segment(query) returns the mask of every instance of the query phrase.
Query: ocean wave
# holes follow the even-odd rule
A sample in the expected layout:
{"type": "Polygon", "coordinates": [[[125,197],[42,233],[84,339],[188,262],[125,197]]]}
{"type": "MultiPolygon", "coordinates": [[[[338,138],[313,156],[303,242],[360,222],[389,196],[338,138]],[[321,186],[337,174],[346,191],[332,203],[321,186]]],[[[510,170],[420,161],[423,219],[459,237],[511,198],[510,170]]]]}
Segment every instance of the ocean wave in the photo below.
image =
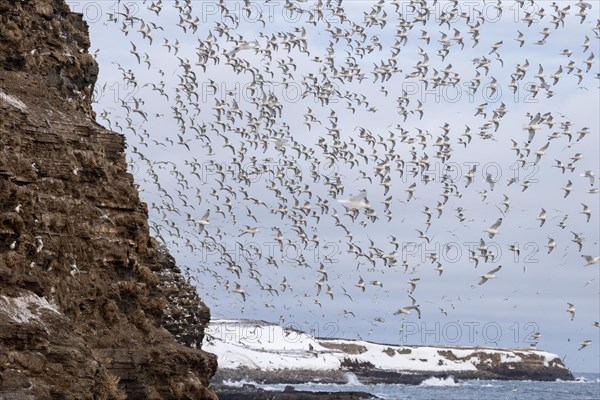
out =
{"type": "Polygon", "coordinates": [[[344,374],[345,378],[346,376],[347,381],[346,385],[357,386],[363,386],[363,385],[355,374],[349,372],[344,374]]]}
{"type": "Polygon", "coordinates": [[[420,386],[432,386],[436,387],[457,386],[461,386],[461,384],[456,382],[454,378],[450,376],[446,378],[442,378],[432,377],[427,379],[422,382],[421,382],[420,386]]]}
{"type": "Polygon", "coordinates": [[[558,379],[557,378],[556,382],[567,383],[575,383],[573,384],[582,383],[598,383],[600,382],[600,378],[592,378],[581,376],[577,377],[575,377],[575,379],[570,381],[566,381],[558,379]]]}
{"type": "Polygon", "coordinates": [[[245,385],[250,385],[257,386],[258,384],[257,382],[251,381],[242,380],[238,381],[233,381],[228,379],[221,382],[224,386],[240,388],[244,386],[245,385]]]}
{"type": "MultiPolygon", "coordinates": [[[[461,385],[464,386],[483,387],[497,387],[500,385],[496,385],[489,383],[481,383],[477,381],[467,381],[465,382],[461,382],[461,385]]],[[[481,381],[484,382],[486,381],[481,381]]]]}

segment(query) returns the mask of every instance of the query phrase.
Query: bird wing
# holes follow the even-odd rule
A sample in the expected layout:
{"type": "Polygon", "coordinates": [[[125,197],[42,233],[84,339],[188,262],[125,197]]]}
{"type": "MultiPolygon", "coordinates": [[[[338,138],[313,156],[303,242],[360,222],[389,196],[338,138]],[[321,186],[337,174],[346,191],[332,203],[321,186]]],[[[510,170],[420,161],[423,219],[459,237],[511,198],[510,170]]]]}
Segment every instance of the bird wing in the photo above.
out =
{"type": "Polygon", "coordinates": [[[350,196],[349,201],[354,202],[359,202],[365,200],[366,200],[367,195],[366,191],[362,190],[364,191],[359,192],[359,194],[351,197],[350,196]]]}
{"type": "Polygon", "coordinates": [[[500,226],[502,222],[502,218],[499,218],[490,228],[490,230],[494,230],[498,228],[500,226]]]}
{"type": "Polygon", "coordinates": [[[498,267],[488,272],[488,274],[494,274],[500,270],[501,268],[501,266],[498,266],[498,267]]]}
{"type": "Polygon", "coordinates": [[[414,306],[414,308],[417,312],[418,317],[420,320],[421,316],[421,312],[419,307],[418,306],[414,306]]]}

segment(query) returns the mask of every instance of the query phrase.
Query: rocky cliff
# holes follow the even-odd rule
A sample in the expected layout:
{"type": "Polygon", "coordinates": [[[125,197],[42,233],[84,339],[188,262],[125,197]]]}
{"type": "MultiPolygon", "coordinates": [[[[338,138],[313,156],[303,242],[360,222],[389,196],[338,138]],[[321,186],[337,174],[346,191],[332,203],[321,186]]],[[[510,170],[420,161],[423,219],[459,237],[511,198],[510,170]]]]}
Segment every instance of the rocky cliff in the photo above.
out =
{"type": "Polygon", "coordinates": [[[211,314],[191,286],[187,285],[171,257],[149,235],[146,205],[140,201],[132,176],[127,173],[123,137],[95,123],[91,105],[91,97],[98,70],[94,58],[88,53],[89,41],[86,24],[80,15],[71,13],[64,0],[0,0],[0,399],[212,399],[217,398],[208,387],[217,365],[215,356],[198,349],[211,314]]]}

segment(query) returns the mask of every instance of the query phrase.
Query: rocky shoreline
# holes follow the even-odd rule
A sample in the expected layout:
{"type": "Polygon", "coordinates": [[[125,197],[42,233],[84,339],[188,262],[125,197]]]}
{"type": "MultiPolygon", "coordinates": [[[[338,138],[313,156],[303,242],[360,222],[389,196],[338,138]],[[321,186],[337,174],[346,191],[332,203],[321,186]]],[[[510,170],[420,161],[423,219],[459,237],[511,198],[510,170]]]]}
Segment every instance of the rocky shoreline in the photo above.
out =
{"type": "Polygon", "coordinates": [[[349,391],[347,392],[321,392],[299,391],[292,386],[288,386],[282,391],[276,391],[264,390],[248,383],[240,387],[233,387],[220,385],[212,387],[215,392],[218,396],[220,400],[350,400],[377,399],[378,397],[366,392],[349,391]]]}
{"type": "Polygon", "coordinates": [[[229,369],[220,368],[212,379],[211,389],[218,395],[220,400],[261,400],[265,399],[292,400],[344,400],[375,399],[379,397],[366,392],[345,391],[341,392],[311,392],[295,390],[293,386],[309,383],[328,384],[346,384],[355,381],[365,385],[388,384],[421,385],[428,379],[435,378],[442,380],[450,379],[456,382],[471,380],[535,380],[539,381],[574,380],[573,376],[569,370],[558,369],[539,371],[532,370],[527,372],[520,370],[515,371],[507,370],[452,371],[448,372],[424,371],[401,372],[372,369],[356,370],[352,373],[340,370],[322,371],[293,369],[272,371],[243,368],[229,369]],[[288,385],[283,392],[263,389],[255,384],[268,385],[288,385]],[[233,385],[237,382],[255,382],[256,384],[245,383],[241,386],[233,385]]]}
{"type": "MultiPolygon", "coordinates": [[[[569,370],[563,372],[555,371],[551,372],[527,373],[520,371],[512,373],[497,371],[459,371],[437,372],[432,371],[408,372],[401,372],[372,369],[371,370],[357,371],[352,372],[358,381],[365,385],[378,384],[395,384],[418,385],[431,378],[445,379],[452,378],[457,381],[472,380],[528,380],[547,381],[564,380],[569,381],[575,379],[569,370]]],[[[348,371],[334,370],[329,371],[295,370],[264,371],[245,368],[229,369],[220,368],[212,379],[213,384],[220,385],[227,382],[254,382],[262,384],[284,384],[295,385],[308,383],[335,384],[348,384],[348,371]]]]}

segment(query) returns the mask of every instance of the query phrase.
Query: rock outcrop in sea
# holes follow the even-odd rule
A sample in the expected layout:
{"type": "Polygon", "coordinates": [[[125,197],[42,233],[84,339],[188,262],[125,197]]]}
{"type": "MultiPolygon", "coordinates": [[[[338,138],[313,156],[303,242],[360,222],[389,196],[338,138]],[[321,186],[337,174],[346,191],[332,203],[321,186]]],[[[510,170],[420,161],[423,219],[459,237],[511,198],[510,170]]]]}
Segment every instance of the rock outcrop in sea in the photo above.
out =
{"type": "Polygon", "coordinates": [[[124,137],[95,123],[91,100],[99,68],[89,50],[88,28],[81,15],[71,12],[64,0],[0,0],[0,399],[217,399],[208,386],[217,366],[217,357],[199,349],[211,314],[192,286],[188,285],[171,256],[149,233],[147,206],[140,199],[131,174],[127,172],[124,137]]]}

